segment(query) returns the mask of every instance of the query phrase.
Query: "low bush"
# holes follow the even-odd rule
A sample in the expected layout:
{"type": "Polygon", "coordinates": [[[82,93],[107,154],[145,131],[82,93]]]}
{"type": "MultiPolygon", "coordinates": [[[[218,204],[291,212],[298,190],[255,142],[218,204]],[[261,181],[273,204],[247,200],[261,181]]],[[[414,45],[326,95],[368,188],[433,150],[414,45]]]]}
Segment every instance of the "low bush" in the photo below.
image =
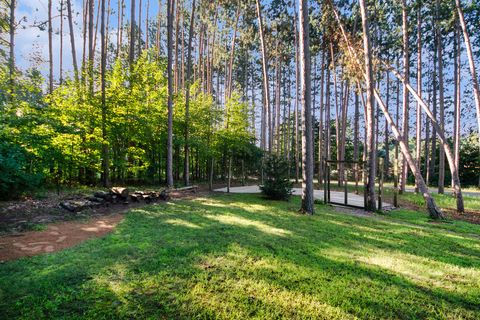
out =
{"type": "Polygon", "coordinates": [[[264,183],[260,187],[262,193],[266,198],[274,200],[288,200],[292,193],[292,187],[293,183],[289,181],[288,168],[288,164],[285,160],[273,154],[266,157],[264,168],[264,183]]]}

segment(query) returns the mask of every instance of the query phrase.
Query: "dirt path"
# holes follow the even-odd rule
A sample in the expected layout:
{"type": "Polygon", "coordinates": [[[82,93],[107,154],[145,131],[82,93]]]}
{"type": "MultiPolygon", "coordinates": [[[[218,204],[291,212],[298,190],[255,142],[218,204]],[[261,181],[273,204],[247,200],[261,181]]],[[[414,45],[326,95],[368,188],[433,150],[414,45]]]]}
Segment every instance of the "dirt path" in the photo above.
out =
{"type": "Polygon", "coordinates": [[[43,231],[30,231],[18,234],[0,237],[0,262],[17,259],[22,257],[54,252],[71,247],[90,238],[102,236],[112,231],[123,218],[123,214],[116,214],[100,217],[93,218],[86,221],[71,221],[52,224],[47,225],[47,229],[43,231]]]}
{"type": "MultiPolygon", "coordinates": [[[[28,256],[33,256],[41,254],[54,252],[71,247],[90,238],[103,236],[114,230],[117,225],[123,218],[124,214],[130,210],[148,205],[147,203],[141,202],[139,203],[131,203],[127,205],[120,204],[99,208],[90,212],[86,215],[87,219],[77,220],[79,219],[44,224],[47,229],[42,231],[33,231],[19,232],[0,236],[0,263],[5,261],[17,259],[28,256]]],[[[201,191],[193,194],[191,191],[181,192],[174,191],[170,194],[173,201],[179,199],[189,199],[198,197],[208,195],[209,191],[201,191]]],[[[25,218],[23,207],[31,206],[30,204],[18,201],[11,210],[14,217],[20,215],[25,218]]],[[[45,216],[45,212],[34,208],[27,214],[34,219],[45,216]]],[[[54,203],[56,200],[49,200],[43,202],[43,206],[50,210],[53,205],[45,205],[45,203],[54,203]]],[[[6,221],[0,220],[0,225],[6,221]]],[[[36,205],[42,207],[41,202],[36,205]]]]}

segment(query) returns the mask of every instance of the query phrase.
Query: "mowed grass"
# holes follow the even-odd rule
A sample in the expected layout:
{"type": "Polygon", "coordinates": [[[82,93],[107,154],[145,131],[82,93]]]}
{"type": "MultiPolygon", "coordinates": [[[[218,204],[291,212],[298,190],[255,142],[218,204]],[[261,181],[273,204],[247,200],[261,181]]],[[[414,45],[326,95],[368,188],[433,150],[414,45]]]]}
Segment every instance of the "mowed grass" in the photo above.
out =
{"type": "Polygon", "coordinates": [[[294,197],[290,202],[264,201],[259,195],[217,195],[212,197],[158,204],[131,211],[113,233],[103,238],[91,240],[65,251],[0,264],[0,314],[2,319],[18,318],[31,319],[53,318],[126,319],[243,319],[247,318],[324,319],[480,319],[480,226],[455,221],[448,223],[432,223],[424,213],[401,210],[392,212],[387,216],[364,217],[337,212],[332,207],[317,205],[315,216],[298,215],[299,199],[294,197]]]}
{"type": "MultiPolygon", "coordinates": [[[[456,199],[453,195],[449,194],[442,194],[432,193],[432,197],[433,197],[436,203],[440,208],[456,210],[456,199]]],[[[480,211],[480,196],[464,195],[463,194],[464,206],[467,211],[480,211]]],[[[399,195],[399,199],[403,199],[403,200],[414,204],[423,207],[425,206],[425,202],[421,194],[417,194],[412,192],[406,192],[401,195],[399,195]]],[[[393,198],[393,191],[391,191],[387,194],[393,198]]]]}

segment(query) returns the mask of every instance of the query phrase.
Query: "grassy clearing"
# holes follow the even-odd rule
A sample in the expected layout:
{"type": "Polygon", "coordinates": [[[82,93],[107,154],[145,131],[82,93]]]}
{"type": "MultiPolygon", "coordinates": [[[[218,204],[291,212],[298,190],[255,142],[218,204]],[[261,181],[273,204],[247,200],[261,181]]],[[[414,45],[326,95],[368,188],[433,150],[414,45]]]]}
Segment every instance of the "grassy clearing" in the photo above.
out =
{"type": "MultiPolygon", "coordinates": [[[[439,207],[449,209],[456,210],[456,199],[450,194],[438,194],[434,193],[432,196],[439,207]]],[[[480,211],[480,196],[467,196],[463,195],[464,201],[465,209],[471,211],[480,211]]],[[[399,195],[399,198],[419,206],[424,206],[424,200],[422,195],[409,192],[399,195]]],[[[387,193],[393,197],[393,191],[390,191],[387,193]]]]}
{"type": "Polygon", "coordinates": [[[432,223],[421,213],[403,210],[396,211],[387,216],[363,217],[337,213],[330,207],[317,205],[317,214],[312,217],[298,215],[299,199],[295,197],[290,203],[265,201],[257,195],[218,195],[210,198],[159,204],[131,211],[115,232],[104,238],[92,240],[65,251],[7,263],[0,265],[0,308],[3,318],[87,318],[96,319],[171,318],[200,319],[219,318],[236,319],[249,318],[348,319],[352,318],[387,319],[479,319],[480,312],[480,226],[457,221],[449,223],[432,223]]]}
{"type": "MultiPolygon", "coordinates": [[[[431,194],[439,208],[456,210],[456,200],[449,190],[444,194],[440,194],[433,192],[431,194]]],[[[403,201],[420,207],[425,207],[425,203],[423,195],[412,192],[404,192],[403,194],[399,194],[398,197],[399,201],[403,201]]],[[[480,195],[463,194],[465,210],[469,211],[480,211],[480,195]]],[[[394,194],[393,186],[385,184],[384,193],[384,200],[392,205],[394,194]]],[[[348,191],[354,193],[356,190],[362,194],[363,190],[363,186],[360,184],[357,189],[354,184],[351,181],[348,186],[348,191]]],[[[342,192],[344,192],[344,188],[339,186],[335,183],[331,184],[331,190],[342,192]]],[[[430,192],[436,189],[430,188],[430,192]]],[[[414,188],[414,186],[410,186],[408,187],[414,188]]]]}

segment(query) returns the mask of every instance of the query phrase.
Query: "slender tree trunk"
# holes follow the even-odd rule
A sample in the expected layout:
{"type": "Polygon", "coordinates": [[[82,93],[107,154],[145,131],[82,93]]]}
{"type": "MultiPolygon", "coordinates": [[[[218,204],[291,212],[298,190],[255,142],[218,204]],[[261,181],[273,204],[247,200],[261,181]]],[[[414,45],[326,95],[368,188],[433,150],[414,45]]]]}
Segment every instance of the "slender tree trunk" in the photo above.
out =
{"type": "MultiPolygon", "coordinates": [[[[436,7],[437,29],[437,48],[438,64],[439,86],[439,97],[440,117],[439,122],[442,132],[444,132],[445,125],[444,124],[444,91],[443,68],[442,37],[441,32],[441,28],[439,24],[439,15],[440,5],[439,0],[436,0],[436,7]]],[[[445,151],[443,145],[444,144],[440,144],[439,157],[439,167],[438,190],[439,195],[444,193],[445,167],[445,151]]]]}
{"type": "MultiPolygon", "coordinates": [[[[420,97],[422,96],[422,23],[421,10],[422,6],[421,4],[421,0],[419,0],[417,12],[417,91],[420,97]]],[[[416,160],[418,168],[420,168],[421,158],[421,139],[422,121],[421,116],[422,114],[420,105],[417,101],[416,116],[416,160]]],[[[415,182],[415,192],[418,194],[419,190],[417,182],[415,182]]]]}
{"type": "Polygon", "coordinates": [[[149,14],[150,0],[147,0],[146,15],[145,39],[145,50],[148,50],[149,46],[149,14]]]}
{"type": "Polygon", "coordinates": [[[168,100],[167,102],[168,112],[167,153],[167,161],[166,165],[167,181],[167,187],[173,187],[173,118],[173,90],[172,67],[173,61],[172,57],[173,33],[173,15],[175,8],[175,0],[167,0],[167,63],[168,100]]]}
{"type": "MultiPolygon", "coordinates": [[[[135,0],[129,0],[131,1],[130,22],[130,35],[129,56],[129,63],[132,67],[134,61],[135,55],[135,0]]],[[[173,1],[175,0],[166,0],[168,2],[173,1]]]]}
{"type": "MultiPolygon", "coordinates": [[[[402,111],[403,115],[402,136],[408,144],[409,138],[409,95],[408,91],[406,87],[409,82],[409,75],[410,70],[409,66],[410,62],[409,55],[409,47],[408,16],[406,0],[402,0],[402,22],[403,44],[403,63],[405,78],[405,82],[403,88],[403,106],[402,111]]],[[[400,179],[400,193],[404,192],[408,176],[408,170],[406,158],[402,157],[402,167],[400,179]]]]}
{"type": "Polygon", "coordinates": [[[373,102],[374,91],[372,63],[372,57],[370,43],[370,32],[368,22],[368,16],[367,9],[365,5],[365,0],[359,0],[362,20],[363,34],[363,43],[365,55],[365,62],[366,88],[367,92],[366,97],[366,121],[367,139],[368,167],[367,201],[366,206],[367,209],[372,211],[376,210],[375,186],[376,168],[376,155],[374,145],[374,135],[373,131],[375,124],[373,102]]]}
{"type": "Polygon", "coordinates": [[[191,71],[192,59],[191,55],[192,49],[192,42],[194,30],[195,16],[195,0],[192,0],[192,5],[190,21],[189,32],[188,44],[187,51],[187,76],[185,90],[185,130],[184,134],[185,138],[184,157],[184,183],[187,187],[189,184],[189,109],[190,91],[191,71]]]}
{"type": "Polygon", "coordinates": [[[75,33],[73,25],[73,19],[71,5],[71,0],[66,0],[67,2],[67,11],[69,27],[70,39],[72,58],[72,60],[74,72],[74,77],[77,82],[78,80],[78,68],[76,54],[75,42],[75,38],[74,33],[75,33]]]}
{"type": "MultiPolygon", "coordinates": [[[[418,95],[409,83],[406,86],[415,99],[419,102],[427,116],[430,118],[432,125],[436,132],[444,150],[450,169],[454,186],[453,193],[457,195],[457,211],[461,213],[464,212],[463,196],[462,196],[458,169],[455,164],[454,157],[444,133],[441,127],[425,102],[418,95]]],[[[404,84],[406,83],[405,78],[400,75],[399,73],[392,69],[391,70],[404,84]]]]}
{"type": "Polygon", "coordinates": [[[122,51],[123,40],[123,36],[124,22],[123,24],[124,19],[125,1],[126,0],[121,0],[121,4],[120,15],[119,20],[120,18],[119,31],[119,36],[117,46],[117,57],[121,55],[122,51]]]}
{"type": "MultiPolygon", "coordinates": [[[[430,182],[430,156],[429,158],[430,152],[430,127],[429,118],[425,116],[425,136],[424,157],[424,166],[425,182],[428,186],[430,182]]],[[[430,93],[428,96],[429,104],[431,104],[431,100],[430,93]]]]}
{"type": "Polygon", "coordinates": [[[230,48],[230,53],[229,66],[227,70],[227,92],[226,96],[228,99],[231,97],[232,91],[232,84],[233,68],[235,53],[235,48],[237,33],[238,24],[240,15],[240,7],[241,9],[240,3],[237,3],[237,8],[235,24],[232,41],[230,48]]]}
{"type": "Polygon", "coordinates": [[[180,34],[179,30],[180,26],[180,6],[182,5],[182,1],[177,3],[175,18],[175,38],[174,49],[175,61],[173,70],[174,78],[174,92],[177,93],[180,87],[179,84],[180,80],[179,73],[180,68],[179,63],[179,46],[180,34]]]}
{"type": "Polygon", "coordinates": [[[89,91],[92,96],[93,94],[93,74],[94,52],[94,0],[89,0],[88,21],[88,67],[87,65],[88,73],[88,77],[89,91]]]}
{"type": "Polygon", "coordinates": [[[460,0],[455,1],[458,14],[460,24],[463,34],[466,49],[473,85],[474,95],[476,110],[479,135],[478,134],[479,140],[479,147],[480,145],[480,90],[474,61],[473,52],[468,31],[464,17],[463,11],[460,0]]]}
{"type": "Polygon", "coordinates": [[[10,11],[9,16],[9,71],[10,93],[10,100],[14,96],[15,78],[15,35],[16,23],[15,18],[16,0],[10,0],[9,11],[10,11]]]}
{"type": "Polygon", "coordinates": [[[156,39],[156,43],[155,47],[156,47],[157,56],[160,56],[161,50],[161,10],[162,0],[158,0],[158,7],[157,22],[156,39]]]}
{"type": "MultiPolygon", "coordinates": [[[[98,3],[96,16],[94,28],[93,48],[93,57],[95,56],[96,50],[97,39],[99,23],[100,15],[101,4],[101,0],[99,0],[98,3]]],[[[93,0],[94,2],[94,6],[95,4],[95,0],[93,0]]]]}
{"type": "Polygon", "coordinates": [[[274,122],[275,128],[275,150],[277,155],[279,155],[280,147],[280,137],[279,133],[280,127],[280,107],[281,103],[280,99],[281,95],[281,66],[278,55],[277,54],[275,65],[275,83],[276,81],[275,90],[275,124],[274,122]]]}
{"type": "Polygon", "coordinates": [[[302,190],[303,188],[301,210],[308,214],[314,214],[314,202],[313,173],[314,169],[313,158],[312,120],[311,103],[311,72],[309,28],[309,21],[308,0],[299,0],[299,27],[301,72],[302,80],[302,142],[302,190]]]}
{"type": "Polygon", "coordinates": [[[324,101],[324,84],[325,78],[324,80],[325,68],[325,53],[322,49],[321,69],[320,80],[320,92],[319,113],[318,136],[318,188],[320,189],[322,184],[323,178],[323,157],[324,155],[322,151],[323,149],[323,123],[324,101]]]}
{"type": "MultiPolygon", "coordinates": [[[[256,0],[256,4],[257,14],[259,25],[260,40],[262,60],[263,81],[264,95],[264,100],[265,104],[264,106],[265,110],[269,110],[269,103],[270,99],[269,92],[268,69],[268,65],[267,56],[264,38],[263,23],[262,15],[261,10],[260,0],[256,0]]],[[[263,149],[266,150],[266,125],[262,125],[262,131],[263,149]]],[[[262,120],[262,121],[266,122],[266,112],[265,115],[262,120]]]]}
{"type": "Polygon", "coordinates": [[[110,24],[111,8],[110,3],[111,5],[111,0],[108,0],[107,2],[106,15],[105,34],[105,54],[108,59],[108,49],[110,41],[109,32],[110,24]]]}
{"type": "MultiPolygon", "coordinates": [[[[360,161],[359,160],[359,122],[360,118],[359,107],[359,95],[356,89],[355,94],[355,98],[354,123],[354,141],[353,160],[356,162],[360,161]]],[[[358,194],[359,169],[357,164],[355,164],[355,193],[358,194]]]]}
{"type": "Polygon", "coordinates": [[[295,170],[295,183],[298,183],[299,179],[299,125],[298,121],[299,117],[299,74],[299,63],[298,59],[299,55],[298,50],[298,37],[297,22],[296,18],[297,16],[296,7],[295,5],[294,20],[294,30],[295,62],[295,103],[294,108],[295,124],[294,122],[295,128],[295,148],[294,152],[295,170]]]}
{"type": "Polygon", "coordinates": [[[60,0],[60,33],[59,35],[60,39],[60,43],[59,62],[59,84],[61,85],[63,82],[63,14],[64,10],[63,5],[64,7],[64,1],[60,0]]]}
{"type": "Polygon", "coordinates": [[[139,6],[138,25],[138,45],[137,43],[138,49],[138,54],[140,57],[142,50],[142,0],[139,0],[139,6]]]}
{"type": "MultiPolygon", "coordinates": [[[[436,42],[437,38],[434,34],[433,66],[432,79],[432,97],[433,115],[436,121],[437,117],[437,92],[438,88],[437,79],[437,64],[436,62],[438,58],[437,56],[438,52],[436,49],[436,42]]],[[[432,124],[432,133],[430,161],[429,167],[430,171],[430,181],[432,181],[435,174],[436,162],[436,155],[437,143],[436,128],[432,124]]],[[[435,26],[433,28],[435,31],[435,26]]]]}
{"type": "Polygon", "coordinates": [[[106,61],[107,56],[106,55],[105,27],[105,0],[101,0],[101,93],[102,115],[102,126],[101,124],[102,132],[102,167],[103,171],[102,176],[102,182],[104,187],[108,187],[110,183],[109,182],[109,154],[107,138],[106,126],[107,108],[106,104],[105,85],[106,61]]]}
{"type": "MultiPolygon", "coordinates": [[[[385,118],[384,139],[385,157],[384,172],[384,176],[388,179],[389,175],[390,155],[390,149],[389,136],[388,123],[386,119],[385,118]]],[[[389,110],[390,106],[390,81],[389,72],[387,72],[386,85],[386,107],[387,111],[389,110]]]]}
{"type": "Polygon", "coordinates": [[[418,183],[419,190],[425,199],[428,211],[431,218],[436,219],[443,218],[443,215],[439,208],[436,205],[434,200],[431,196],[423,178],[417,165],[414,159],[411,155],[409,150],[408,145],[403,137],[398,130],[393,121],[393,120],[386,109],[380,96],[376,90],[375,93],[375,97],[378,103],[391,127],[395,137],[399,143],[403,156],[406,160],[418,183]]]}
{"type": "Polygon", "coordinates": [[[49,66],[49,93],[51,94],[53,91],[53,45],[52,41],[53,41],[52,37],[53,33],[52,22],[52,1],[50,0],[48,2],[48,44],[49,66]]]}
{"type": "Polygon", "coordinates": [[[331,108],[330,95],[330,85],[331,79],[330,72],[330,62],[331,64],[330,60],[327,64],[326,79],[326,92],[325,97],[326,101],[325,106],[325,146],[324,148],[325,152],[325,157],[327,160],[331,160],[331,111],[330,106],[331,108]]]}
{"type": "MultiPolygon", "coordinates": [[[[458,169],[461,162],[459,160],[460,154],[461,118],[461,76],[460,72],[461,60],[460,37],[458,22],[457,20],[455,28],[454,45],[454,138],[453,136],[454,144],[454,152],[455,164],[458,169]]],[[[452,187],[454,187],[453,178],[452,180],[452,187]]]]}
{"type": "Polygon", "coordinates": [[[83,36],[82,57],[82,66],[81,64],[82,70],[81,76],[82,78],[82,85],[84,85],[84,73],[86,69],[86,64],[87,36],[88,32],[87,28],[88,22],[88,15],[90,4],[89,6],[90,0],[83,0],[83,16],[82,14],[83,21],[83,25],[82,29],[83,36]]]}

